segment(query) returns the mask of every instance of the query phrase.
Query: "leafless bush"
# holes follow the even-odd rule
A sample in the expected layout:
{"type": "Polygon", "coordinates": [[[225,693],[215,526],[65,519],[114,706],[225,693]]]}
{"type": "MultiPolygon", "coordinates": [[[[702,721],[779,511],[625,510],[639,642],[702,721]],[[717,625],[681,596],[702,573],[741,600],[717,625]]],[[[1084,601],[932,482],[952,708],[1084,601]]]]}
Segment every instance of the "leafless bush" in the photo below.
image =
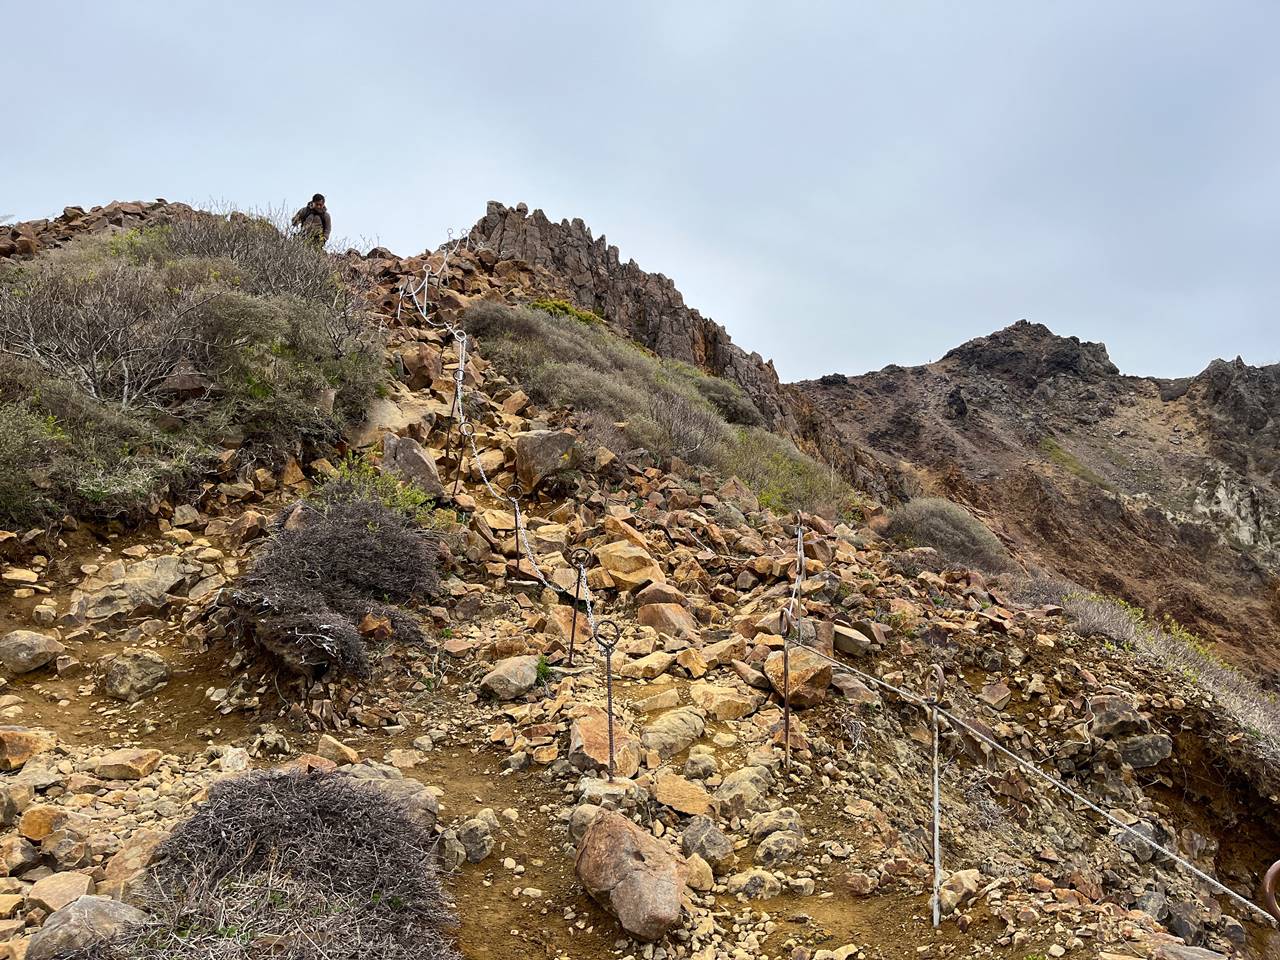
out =
{"type": "Polygon", "coordinates": [[[206,802],[162,844],[142,886],[142,900],[153,919],[121,936],[73,955],[66,960],[252,960],[269,956],[292,960],[456,960],[459,956],[442,931],[454,921],[444,905],[435,868],[431,836],[383,792],[340,774],[255,772],[214,785],[206,802]]]}
{"type": "Polygon", "coordinates": [[[718,413],[673,389],[663,389],[648,396],[644,411],[644,420],[652,427],[654,436],[649,445],[656,453],[670,455],[698,463],[714,462],[718,458],[722,446],[730,437],[724,421],[718,413]]]}
{"type": "Polygon", "coordinates": [[[991,832],[1009,827],[1009,821],[1004,810],[996,800],[990,787],[988,771],[980,768],[972,768],[960,774],[960,792],[965,804],[965,825],[984,832],[991,832]]]}
{"type": "Polygon", "coordinates": [[[1064,598],[1064,610],[1072,620],[1075,631],[1084,636],[1104,636],[1124,650],[1136,650],[1143,635],[1141,612],[1125,604],[1093,595],[1071,594],[1064,598]]]}
{"type": "Polygon", "coordinates": [[[945,499],[928,497],[915,499],[893,510],[885,534],[915,546],[929,546],[935,548],[948,562],[966,565],[993,572],[1008,569],[1013,564],[1006,549],[988,528],[961,506],[945,499]]]}
{"type": "Polygon", "coordinates": [[[421,641],[421,631],[415,619],[398,606],[434,596],[439,590],[437,538],[383,503],[364,499],[317,501],[299,506],[284,529],[280,529],[229,600],[240,615],[247,636],[293,672],[308,673],[333,669],[364,677],[369,671],[368,642],[358,626],[367,615],[389,620],[395,636],[406,641],[421,641]]]}
{"type": "Polygon", "coordinates": [[[1085,592],[1081,586],[1073,581],[1037,570],[1033,570],[1027,575],[1012,573],[1002,574],[999,579],[999,584],[1015,601],[1030,606],[1062,605],[1067,597],[1085,592]]]}
{"type": "Polygon", "coordinates": [[[204,326],[201,308],[217,296],[215,291],[165,288],[154,271],[118,262],[91,276],[76,277],[49,265],[37,268],[15,284],[0,285],[0,351],[35,362],[53,375],[77,385],[91,397],[129,410],[152,401],[166,378],[184,363],[206,367],[215,349],[204,326]]]}
{"type": "Polygon", "coordinates": [[[162,255],[180,258],[228,259],[234,263],[239,274],[241,288],[252,295],[267,297],[289,295],[324,304],[327,308],[319,317],[324,332],[338,352],[346,349],[366,332],[368,279],[357,272],[340,273],[337,263],[301,233],[289,231],[287,213],[278,209],[249,214],[237,211],[222,214],[197,213],[172,220],[158,239],[162,255]]]}

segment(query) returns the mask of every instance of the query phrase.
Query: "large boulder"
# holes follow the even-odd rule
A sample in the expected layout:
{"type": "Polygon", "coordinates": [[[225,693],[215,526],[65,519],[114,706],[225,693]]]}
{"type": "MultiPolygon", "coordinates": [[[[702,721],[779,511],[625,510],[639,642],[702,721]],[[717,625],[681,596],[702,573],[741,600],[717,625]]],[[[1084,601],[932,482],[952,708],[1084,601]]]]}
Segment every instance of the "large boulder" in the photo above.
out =
{"type": "Polygon", "coordinates": [[[71,872],[52,873],[37,881],[27,893],[27,907],[42,909],[50,913],[60,910],[78,897],[94,892],[94,880],[85,873],[71,872]]]}
{"type": "Polygon", "coordinates": [[[140,560],[127,567],[122,576],[91,592],[82,598],[84,614],[89,620],[99,621],[118,616],[129,616],[159,612],[169,601],[169,595],[185,583],[190,576],[199,573],[199,566],[174,555],[164,555],[140,560]]]}
{"type": "Polygon", "coordinates": [[[662,714],[642,729],[641,739],[646,749],[656,752],[662,760],[668,760],[685,750],[701,737],[705,729],[705,721],[696,710],[687,707],[672,710],[662,714]]]}
{"type": "Polygon", "coordinates": [[[648,584],[666,582],[661,569],[646,549],[624,540],[602,544],[594,548],[596,558],[618,588],[625,591],[635,590],[648,584]]]}
{"type": "Polygon", "coordinates": [[[163,755],[158,749],[121,748],[110,752],[97,759],[93,764],[95,775],[106,780],[138,780],[147,776],[156,769],[163,755]]]}
{"type": "Polygon", "coordinates": [[[627,933],[642,940],[655,941],[666,935],[679,921],[686,876],[686,863],[665,845],[618,813],[606,810],[597,815],[586,830],[575,861],[575,871],[589,895],[615,915],[627,933]]]}
{"type": "Polygon", "coordinates": [[[739,719],[753,712],[759,704],[759,695],[750,695],[733,688],[713,683],[705,682],[692,684],[688,690],[692,702],[707,712],[708,716],[718,721],[726,721],[739,719]]]}
{"type": "Polygon", "coordinates": [[[690,611],[682,604],[670,602],[651,602],[639,607],[637,611],[637,622],[673,637],[687,637],[697,640],[699,636],[698,625],[690,611]]]}
{"type": "MultiPolygon", "coordinates": [[[[788,654],[790,678],[789,687],[789,697],[792,707],[801,708],[812,706],[825,699],[832,677],[832,663],[805,647],[792,647],[788,654]]],[[[764,666],[764,671],[775,691],[781,694],[784,688],[784,652],[779,650],[769,655],[764,666]]]]}
{"type": "Polygon", "coordinates": [[[1158,764],[1171,756],[1173,749],[1173,741],[1168,735],[1156,733],[1135,735],[1119,742],[1118,748],[1123,760],[1135,768],[1147,768],[1158,764]]]}
{"type": "Polygon", "coordinates": [[[0,727],[0,771],[13,771],[19,769],[34,756],[46,752],[55,746],[57,740],[52,733],[46,730],[28,728],[17,726],[0,727]]]}
{"type": "Polygon", "coordinates": [[[146,920],[146,914],[136,908],[104,896],[83,895],[52,913],[30,939],[25,960],[49,960],[78,953],[100,941],[114,938],[146,920]]]}
{"type": "Polygon", "coordinates": [[[153,651],[138,649],[128,649],[111,658],[108,662],[102,678],[102,688],[107,695],[115,699],[130,703],[135,702],[157,691],[167,684],[170,674],[169,668],[163,658],[153,651]]]}
{"type": "Polygon", "coordinates": [[[401,437],[389,432],[383,439],[383,467],[418,486],[432,497],[443,497],[445,493],[434,459],[430,455],[417,441],[407,437],[401,437]]]}
{"type": "Polygon", "coordinates": [[[65,646],[52,637],[34,631],[24,630],[14,630],[5,635],[0,641],[0,663],[9,671],[16,674],[24,674],[38,669],[50,663],[66,650],[65,646]]]}
{"type": "Polygon", "coordinates": [[[716,791],[715,796],[721,816],[742,818],[767,806],[768,800],[768,793],[774,782],[773,776],[767,767],[752,765],[733,772],[726,776],[716,791]]]}
{"type": "Polygon", "coordinates": [[[480,681],[480,689],[487,695],[501,701],[511,700],[523,696],[537,684],[539,657],[534,655],[526,655],[507,658],[498,662],[480,681]]]}
{"type": "Polygon", "coordinates": [[[518,434],[514,437],[516,473],[518,480],[527,491],[533,491],[543,479],[557,472],[576,466],[580,458],[576,435],[569,431],[536,430],[518,434]]]}
{"type": "Polygon", "coordinates": [[[708,863],[718,875],[729,871],[736,861],[735,848],[732,840],[719,829],[714,820],[707,816],[693,816],[681,835],[681,845],[683,853],[688,857],[696,855],[708,863]]]}

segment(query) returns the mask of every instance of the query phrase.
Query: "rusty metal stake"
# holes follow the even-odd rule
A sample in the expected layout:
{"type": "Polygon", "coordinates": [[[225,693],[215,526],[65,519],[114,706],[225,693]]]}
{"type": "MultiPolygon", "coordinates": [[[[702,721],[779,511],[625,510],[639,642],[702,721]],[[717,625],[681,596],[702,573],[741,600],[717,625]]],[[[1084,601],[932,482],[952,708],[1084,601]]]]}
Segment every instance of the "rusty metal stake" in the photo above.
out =
{"type": "Polygon", "coordinates": [[[785,767],[789,773],[791,769],[791,711],[789,697],[790,681],[789,658],[789,646],[794,623],[792,611],[789,606],[782,611],[781,624],[783,631],[783,689],[784,711],[783,727],[785,767]]]}
{"type": "Polygon", "coordinates": [[[570,559],[577,571],[575,586],[573,610],[568,652],[568,666],[572,667],[574,663],[575,642],[581,592],[585,574],[585,565],[591,554],[585,548],[578,548],[572,552],[570,559]]]}
{"type": "Polygon", "coordinates": [[[615,762],[615,747],[612,660],[612,654],[620,638],[620,631],[615,622],[607,619],[599,622],[596,628],[594,639],[604,654],[607,697],[608,761],[608,772],[610,780],[614,778],[615,762]],[[601,635],[606,627],[611,636],[607,640],[601,635]]]}

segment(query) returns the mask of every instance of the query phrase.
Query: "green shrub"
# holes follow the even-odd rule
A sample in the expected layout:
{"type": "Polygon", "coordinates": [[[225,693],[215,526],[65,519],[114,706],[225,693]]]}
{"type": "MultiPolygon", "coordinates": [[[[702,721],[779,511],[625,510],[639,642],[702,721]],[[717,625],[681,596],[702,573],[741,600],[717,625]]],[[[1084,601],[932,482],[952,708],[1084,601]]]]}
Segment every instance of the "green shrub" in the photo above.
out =
{"type": "Polygon", "coordinates": [[[1073,454],[1064,448],[1053,437],[1045,436],[1039,442],[1038,449],[1045,457],[1070,473],[1088,482],[1104,488],[1110,489],[1110,485],[1098,474],[1086,466],[1073,454]]]}
{"type": "Polygon", "coordinates": [[[720,465],[725,473],[737,476],[756,493],[762,506],[781,513],[796,507],[834,517],[859,518],[859,501],[852,489],[827,465],[818,462],[799,451],[791,442],[762,428],[754,427],[737,429],[720,465]]]}
{"type": "Polygon", "coordinates": [[[376,502],[420,525],[431,525],[435,519],[434,500],[416,484],[380,470],[377,466],[364,457],[352,454],[343,459],[338,465],[336,475],[325,481],[315,493],[315,499],[323,503],[342,503],[360,500],[376,502]]]}
{"type": "Polygon", "coordinates": [[[926,546],[935,548],[946,562],[970,566],[991,572],[1007,569],[1013,565],[1007,550],[987,527],[961,506],[945,499],[928,497],[915,499],[891,511],[885,534],[909,546],[926,546]]]}
{"type": "Polygon", "coordinates": [[[1217,658],[1204,640],[1170,618],[1157,623],[1141,608],[1114,597],[1082,592],[1067,595],[1062,602],[1076,632],[1085,637],[1105,636],[1110,650],[1138,655],[1151,667],[1190,684],[1203,695],[1211,697],[1249,738],[1248,742],[1254,754],[1274,770],[1280,769],[1280,703],[1275,692],[1263,688],[1254,680],[1217,658]]]}
{"type": "Polygon", "coordinates": [[[738,385],[706,374],[685,363],[661,359],[602,325],[585,325],[570,315],[556,310],[513,309],[485,303],[468,311],[467,328],[483,340],[483,353],[499,370],[516,380],[536,402],[574,408],[587,439],[626,453],[618,444],[646,450],[660,460],[678,458],[692,465],[737,475],[761,497],[762,505],[781,512],[797,508],[833,514],[848,513],[854,504],[853,492],[839,478],[787,441],[757,427],[764,418],[738,385]]]}
{"type": "Polygon", "coordinates": [[[602,319],[592,311],[583,310],[562,299],[542,298],[530,302],[529,307],[557,316],[569,317],[585,323],[598,324],[604,323],[602,319]]]}

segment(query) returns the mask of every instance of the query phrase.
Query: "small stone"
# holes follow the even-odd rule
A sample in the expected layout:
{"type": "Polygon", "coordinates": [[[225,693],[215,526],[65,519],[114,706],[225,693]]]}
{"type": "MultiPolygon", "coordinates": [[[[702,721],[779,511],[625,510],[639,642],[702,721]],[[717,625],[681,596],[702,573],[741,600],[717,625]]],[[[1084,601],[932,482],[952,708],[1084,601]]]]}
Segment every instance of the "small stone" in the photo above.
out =
{"type": "Polygon", "coordinates": [[[153,772],[163,756],[160,750],[148,750],[132,748],[122,748],[106,754],[94,762],[94,772],[98,777],[108,780],[139,780],[153,772]]]}
{"type": "Polygon", "coordinates": [[[330,735],[324,733],[318,740],[315,752],[318,756],[340,765],[354,764],[359,762],[360,757],[358,752],[330,735]]]}

